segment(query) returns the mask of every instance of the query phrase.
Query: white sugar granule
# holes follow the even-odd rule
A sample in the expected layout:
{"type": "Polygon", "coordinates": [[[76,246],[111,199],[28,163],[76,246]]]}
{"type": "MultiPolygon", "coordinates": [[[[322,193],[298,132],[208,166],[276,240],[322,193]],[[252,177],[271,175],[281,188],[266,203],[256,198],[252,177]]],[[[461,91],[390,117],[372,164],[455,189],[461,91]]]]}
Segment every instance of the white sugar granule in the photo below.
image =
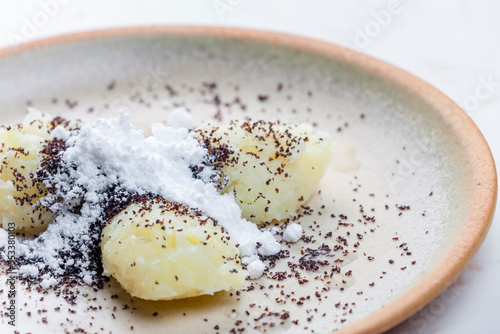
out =
{"type": "Polygon", "coordinates": [[[91,285],[93,281],[93,279],[91,275],[87,274],[88,275],[84,275],[82,281],[83,279],[83,282],[89,285],[91,285]]]}
{"type": "MultiPolygon", "coordinates": [[[[18,248],[19,255],[40,269],[48,268],[56,275],[76,275],[88,284],[96,274],[95,248],[100,236],[98,225],[105,214],[106,204],[134,194],[157,194],[169,201],[179,202],[197,209],[216,220],[240,246],[242,261],[253,268],[263,267],[257,255],[273,255],[279,252],[280,246],[271,233],[260,231],[255,224],[241,218],[241,211],[231,194],[220,195],[211,181],[218,174],[213,168],[206,165],[207,151],[185,127],[175,128],[153,123],[151,136],[146,138],[141,130],[134,129],[127,115],[123,114],[118,118],[100,119],[93,123],[83,125],[77,133],[71,136],[61,127],[57,127],[53,133],[57,138],[66,140],[66,150],[62,152],[59,172],[44,181],[47,187],[52,189],[52,193],[41,200],[59,215],[38,240],[23,239],[18,248]],[[203,166],[202,171],[193,177],[194,166],[203,166]],[[79,256],[74,256],[76,250],[79,256]]],[[[46,279],[42,282],[45,287],[51,285],[52,281],[46,279]]],[[[253,277],[258,272],[253,270],[253,277]]]]}
{"type": "Polygon", "coordinates": [[[247,270],[249,274],[250,279],[256,279],[260,277],[263,273],[265,269],[265,265],[260,261],[253,261],[247,266],[247,270]]]}
{"type": "Polygon", "coordinates": [[[24,266],[20,266],[19,271],[20,274],[27,276],[36,277],[39,275],[39,271],[37,267],[33,265],[22,265],[24,266]]]}
{"type": "Polygon", "coordinates": [[[303,231],[302,227],[298,224],[297,223],[293,223],[289,225],[288,225],[283,234],[283,239],[287,242],[297,242],[302,236],[303,231]]]}
{"type": "Polygon", "coordinates": [[[52,286],[56,286],[58,282],[57,281],[54,277],[51,277],[46,274],[44,276],[45,278],[41,281],[40,286],[44,289],[46,289],[52,286]]]}
{"type": "Polygon", "coordinates": [[[54,138],[61,139],[65,141],[69,139],[71,135],[71,132],[66,130],[63,126],[58,125],[58,126],[53,129],[51,134],[54,138]]]}

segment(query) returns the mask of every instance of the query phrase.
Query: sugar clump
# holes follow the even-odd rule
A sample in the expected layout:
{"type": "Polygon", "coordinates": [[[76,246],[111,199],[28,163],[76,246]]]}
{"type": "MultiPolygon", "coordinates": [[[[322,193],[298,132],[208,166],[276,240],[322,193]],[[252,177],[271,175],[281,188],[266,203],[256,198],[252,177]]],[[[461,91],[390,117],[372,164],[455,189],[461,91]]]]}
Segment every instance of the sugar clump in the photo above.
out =
{"type": "Polygon", "coordinates": [[[256,279],[260,277],[263,273],[265,269],[265,265],[260,261],[253,261],[247,266],[247,270],[251,279],[256,279]]]}
{"type": "Polygon", "coordinates": [[[302,236],[303,231],[302,227],[298,224],[297,223],[293,223],[289,225],[288,225],[283,234],[283,239],[287,242],[297,242],[302,236]]]}

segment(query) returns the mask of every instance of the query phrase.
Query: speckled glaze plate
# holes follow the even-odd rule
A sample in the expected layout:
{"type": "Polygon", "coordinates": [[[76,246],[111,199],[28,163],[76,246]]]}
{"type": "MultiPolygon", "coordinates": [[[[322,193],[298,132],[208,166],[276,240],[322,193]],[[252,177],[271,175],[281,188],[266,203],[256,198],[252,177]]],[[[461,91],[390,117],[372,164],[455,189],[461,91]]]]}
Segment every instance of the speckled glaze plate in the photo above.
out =
{"type": "MultiPolygon", "coordinates": [[[[305,238],[294,244],[283,244],[284,256],[257,281],[247,281],[244,290],[168,302],[150,302],[131,297],[112,279],[98,292],[88,287],[74,287],[66,291],[30,292],[19,282],[17,301],[17,325],[13,329],[4,313],[0,318],[0,332],[69,332],[128,333],[218,333],[238,332],[253,333],[330,333],[334,331],[358,333],[378,333],[395,326],[428,303],[453,282],[469,262],[485,237],[493,214],[497,192],[495,168],[488,146],[478,129],[460,108],[437,90],[407,73],[375,59],[334,45],[294,36],[247,30],[199,27],[146,27],[91,32],[48,39],[0,51],[0,120],[4,124],[20,121],[29,106],[69,118],[91,119],[116,116],[121,111],[128,112],[136,125],[147,130],[151,122],[165,122],[176,105],[188,108],[197,122],[209,119],[224,123],[232,119],[259,119],[292,123],[308,122],[330,134],[337,144],[335,156],[317,192],[304,208],[298,221],[305,229],[305,238]],[[317,267],[306,270],[300,266],[312,258],[322,261],[317,267]]],[[[7,302],[5,280],[1,281],[0,308],[7,302]]]]}

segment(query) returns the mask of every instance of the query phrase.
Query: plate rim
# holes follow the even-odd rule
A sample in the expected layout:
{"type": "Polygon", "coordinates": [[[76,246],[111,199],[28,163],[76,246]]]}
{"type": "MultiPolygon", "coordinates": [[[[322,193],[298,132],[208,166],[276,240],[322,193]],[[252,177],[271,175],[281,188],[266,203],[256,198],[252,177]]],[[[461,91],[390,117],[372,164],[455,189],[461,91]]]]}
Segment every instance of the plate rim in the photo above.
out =
{"type": "Polygon", "coordinates": [[[74,33],[41,39],[0,49],[0,60],[36,49],[64,44],[107,38],[150,36],[209,36],[229,39],[246,40],[271,44],[275,46],[293,48],[323,56],[337,62],[348,64],[375,75],[412,93],[432,107],[456,136],[468,159],[474,180],[471,191],[471,209],[466,214],[466,223],[447,252],[438,263],[409,290],[386,306],[366,317],[338,331],[337,333],[379,333],[390,329],[413,315],[439,295],[463,272],[474,256],[484,240],[491,224],[496,206],[498,186],[495,164],[491,151],[485,139],[470,117],[454,102],[436,88],[417,77],[393,65],[362,53],[332,43],[296,35],[253,29],[226,27],[178,25],[156,25],[101,29],[74,33]]]}

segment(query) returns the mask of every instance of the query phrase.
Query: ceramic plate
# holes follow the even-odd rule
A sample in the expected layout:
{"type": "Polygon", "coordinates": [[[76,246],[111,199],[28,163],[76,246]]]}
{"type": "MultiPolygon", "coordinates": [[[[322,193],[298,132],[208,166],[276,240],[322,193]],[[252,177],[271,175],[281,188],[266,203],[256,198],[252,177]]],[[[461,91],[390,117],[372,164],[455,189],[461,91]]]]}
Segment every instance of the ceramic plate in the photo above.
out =
{"type": "MultiPolygon", "coordinates": [[[[160,332],[207,333],[247,332],[276,333],[328,333],[341,329],[347,332],[372,333],[384,331],[401,322],[429,302],[448,286],[467,265],[485,237],[493,215],[497,186],[494,163],[486,142],[472,121],[448,98],[422,81],[394,67],[364,55],[330,44],[298,37],[258,31],[199,27],[148,27],[101,31],[58,37],[0,51],[0,118],[3,125],[21,120],[28,106],[69,118],[80,118],[87,121],[100,117],[115,117],[121,111],[130,113],[133,123],[147,131],[152,122],[165,122],[173,109],[179,106],[187,107],[197,122],[208,120],[225,123],[232,119],[258,119],[290,123],[307,122],[330,134],[337,145],[333,160],[315,195],[304,207],[298,220],[306,235],[296,244],[283,244],[282,256],[258,281],[246,281],[243,291],[166,302],[150,302],[131,297],[112,279],[98,292],[88,287],[71,287],[67,291],[29,292],[19,281],[17,301],[17,330],[21,332],[62,331],[155,333],[160,332]],[[304,268],[310,259],[316,260],[317,268],[304,268]]],[[[13,331],[4,315],[0,320],[1,332],[13,331]]],[[[2,302],[8,299],[4,288],[2,302]]]]}

